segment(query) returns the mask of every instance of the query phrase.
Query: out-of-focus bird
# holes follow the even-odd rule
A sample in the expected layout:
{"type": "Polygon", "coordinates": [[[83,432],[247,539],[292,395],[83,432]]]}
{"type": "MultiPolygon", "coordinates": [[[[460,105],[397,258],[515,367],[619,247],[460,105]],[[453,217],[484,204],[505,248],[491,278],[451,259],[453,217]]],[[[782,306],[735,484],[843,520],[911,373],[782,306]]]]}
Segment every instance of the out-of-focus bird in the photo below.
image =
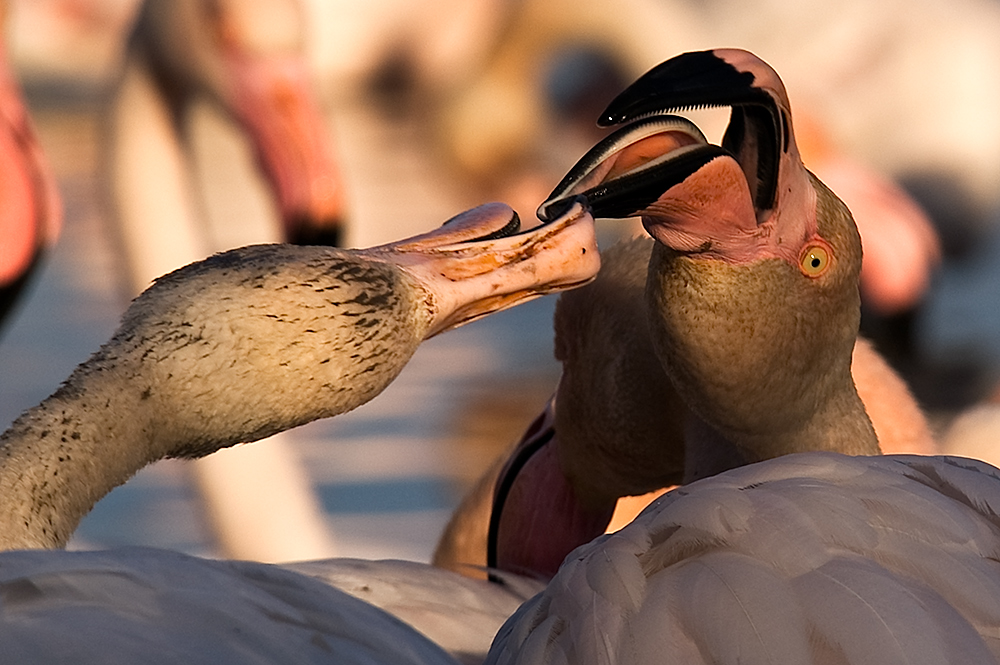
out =
{"type": "Polygon", "coordinates": [[[200,222],[204,204],[197,201],[198,187],[192,187],[190,112],[197,101],[207,101],[225,113],[241,130],[272,195],[276,238],[301,244],[338,244],[344,213],[344,193],[329,134],[305,57],[305,18],[296,0],[182,0],[178,2],[147,1],[141,6],[125,51],[123,68],[112,95],[106,127],[108,177],[113,206],[136,263],[157,263],[139,248],[131,250],[130,234],[151,233],[149,227],[162,228],[164,234],[186,223],[192,226],[188,233],[205,235],[200,222]]]}
{"type": "MultiPolygon", "coordinates": [[[[9,65],[5,46],[0,39],[0,201],[2,205],[0,211],[0,322],[5,318],[35,271],[45,251],[57,239],[62,215],[62,209],[54,178],[37,143],[19,88],[9,65]]],[[[0,4],[0,16],[6,16],[6,4],[0,4]]]]}

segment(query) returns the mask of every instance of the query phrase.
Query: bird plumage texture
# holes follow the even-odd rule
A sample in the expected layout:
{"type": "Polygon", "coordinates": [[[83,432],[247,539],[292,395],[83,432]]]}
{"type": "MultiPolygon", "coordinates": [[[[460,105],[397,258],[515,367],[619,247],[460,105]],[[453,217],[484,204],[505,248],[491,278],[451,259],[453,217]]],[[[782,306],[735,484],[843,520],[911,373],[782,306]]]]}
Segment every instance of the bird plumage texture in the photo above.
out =
{"type": "Polygon", "coordinates": [[[320,581],[273,565],[250,562],[207,560],[163,550],[128,548],[104,552],[37,552],[25,551],[0,553],[0,638],[4,645],[4,661],[11,663],[205,663],[350,663],[447,664],[455,662],[445,651],[394,617],[320,581]]]}
{"type": "Polygon", "coordinates": [[[1000,541],[1000,471],[986,464],[963,458],[909,456],[853,457],[832,453],[799,453],[733,470],[674,490],[652,504],[635,522],[572,552],[546,590],[521,607],[499,633],[489,663],[604,663],[611,662],[742,663],[987,663],[1000,659],[1000,567],[995,555],[1000,541]]]}

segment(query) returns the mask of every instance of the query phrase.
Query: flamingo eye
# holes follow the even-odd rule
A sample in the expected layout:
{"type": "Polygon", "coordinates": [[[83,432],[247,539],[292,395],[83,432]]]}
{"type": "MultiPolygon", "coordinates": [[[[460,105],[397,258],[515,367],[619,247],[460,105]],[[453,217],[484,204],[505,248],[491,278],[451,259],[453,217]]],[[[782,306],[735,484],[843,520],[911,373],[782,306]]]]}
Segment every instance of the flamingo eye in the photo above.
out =
{"type": "Polygon", "coordinates": [[[827,246],[816,243],[811,243],[805,247],[801,255],[799,267],[803,274],[809,277],[818,277],[825,273],[830,263],[831,253],[827,246]]]}

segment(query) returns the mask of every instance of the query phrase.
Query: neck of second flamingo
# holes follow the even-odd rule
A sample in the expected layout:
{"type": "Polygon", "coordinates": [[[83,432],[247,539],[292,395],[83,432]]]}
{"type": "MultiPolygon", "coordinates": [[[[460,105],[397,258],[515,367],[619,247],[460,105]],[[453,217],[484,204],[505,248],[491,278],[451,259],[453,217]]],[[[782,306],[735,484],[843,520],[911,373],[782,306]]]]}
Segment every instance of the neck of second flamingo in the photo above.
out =
{"type": "Polygon", "coordinates": [[[550,401],[549,407],[530,428],[500,475],[496,489],[489,533],[488,567],[531,576],[550,578],[555,574],[568,552],[602,534],[611,520],[617,502],[612,497],[604,501],[584,502],[567,478],[558,460],[556,432],[552,426],[553,405],[550,401]]]}

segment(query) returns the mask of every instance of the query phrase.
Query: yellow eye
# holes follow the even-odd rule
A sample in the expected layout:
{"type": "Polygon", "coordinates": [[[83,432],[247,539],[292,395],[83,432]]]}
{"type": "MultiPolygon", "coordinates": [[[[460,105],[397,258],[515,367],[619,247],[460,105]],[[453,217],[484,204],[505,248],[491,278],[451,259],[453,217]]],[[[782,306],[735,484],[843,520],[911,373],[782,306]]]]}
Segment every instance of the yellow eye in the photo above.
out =
{"type": "Polygon", "coordinates": [[[813,277],[817,277],[825,273],[830,263],[831,255],[829,249],[825,246],[817,243],[813,243],[806,246],[801,255],[800,262],[800,269],[806,276],[813,277]]]}

